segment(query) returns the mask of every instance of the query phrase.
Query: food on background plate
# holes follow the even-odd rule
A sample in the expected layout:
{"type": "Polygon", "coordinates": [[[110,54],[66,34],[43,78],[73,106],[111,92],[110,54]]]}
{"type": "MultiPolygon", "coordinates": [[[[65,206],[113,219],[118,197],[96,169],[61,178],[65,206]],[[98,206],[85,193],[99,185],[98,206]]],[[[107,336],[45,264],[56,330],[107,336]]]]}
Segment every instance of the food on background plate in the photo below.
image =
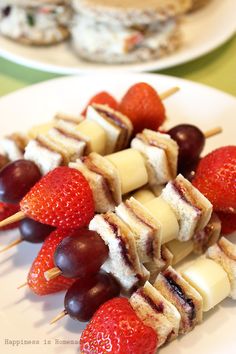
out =
{"type": "Polygon", "coordinates": [[[76,12],[73,19],[71,28],[72,38],[72,44],[76,52],[80,57],[89,61],[111,63],[109,64],[145,61],[159,58],[177,49],[182,42],[179,23],[179,18],[191,5],[191,1],[187,0],[173,0],[159,1],[149,0],[145,1],[139,0],[130,0],[120,1],[112,0],[108,1],[98,0],[73,0],[73,6],[76,12]]]}
{"type": "Polygon", "coordinates": [[[68,26],[71,19],[72,12],[68,0],[42,0],[38,1],[32,0],[2,0],[0,4],[0,33],[5,36],[10,38],[20,43],[39,46],[44,45],[51,45],[62,41],[68,38],[70,34],[69,33],[68,26]]]}

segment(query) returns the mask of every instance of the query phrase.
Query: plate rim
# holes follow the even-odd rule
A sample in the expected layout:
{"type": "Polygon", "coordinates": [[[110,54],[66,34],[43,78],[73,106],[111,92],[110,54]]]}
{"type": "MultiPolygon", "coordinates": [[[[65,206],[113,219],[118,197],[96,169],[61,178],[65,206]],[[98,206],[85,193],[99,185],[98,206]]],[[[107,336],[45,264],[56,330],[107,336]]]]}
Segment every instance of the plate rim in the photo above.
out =
{"type": "Polygon", "coordinates": [[[44,86],[54,85],[54,83],[60,83],[64,81],[85,80],[89,78],[106,78],[117,77],[121,78],[129,76],[142,80],[140,79],[147,77],[147,79],[156,79],[160,78],[169,81],[175,80],[178,87],[178,83],[188,84],[193,85],[200,88],[207,88],[213,92],[221,94],[236,101],[236,96],[226,92],[214,87],[198,82],[188,79],[178,77],[171,75],[162,74],[158,73],[134,72],[122,73],[114,72],[112,73],[93,73],[82,75],[83,76],[77,75],[70,75],[61,77],[57,77],[32,84],[1,96],[0,97],[0,103],[6,99],[11,99],[11,97],[15,95],[19,95],[23,94],[28,91],[35,90],[44,86]]]}

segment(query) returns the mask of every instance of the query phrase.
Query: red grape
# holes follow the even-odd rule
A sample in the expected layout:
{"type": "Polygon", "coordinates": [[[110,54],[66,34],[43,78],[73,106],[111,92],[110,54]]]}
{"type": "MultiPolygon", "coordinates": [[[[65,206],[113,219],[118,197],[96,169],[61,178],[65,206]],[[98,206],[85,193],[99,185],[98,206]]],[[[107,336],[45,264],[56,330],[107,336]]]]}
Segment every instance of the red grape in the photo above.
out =
{"type": "Polygon", "coordinates": [[[43,242],[48,235],[53,231],[55,230],[55,228],[51,226],[43,224],[34,220],[29,218],[25,218],[20,222],[19,227],[21,235],[21,239],[28,242],[33,243],[39,243],[43,242]]]}
{"type": "Polygon", "coordinates": [[[65,296],[64,304],[66,313],[71,317],[80,321],[89,321],[97,309],[104,303],[110,299],[119,295],[120,291],[120,286],[113,276],[110,274],[100,271],[100,272],[92,276],[78,280],[70,287],[65,296]]]}
{"type": "Polygon", "coordinates": [[[84,277],[90,274],[98,272],[101,266],[107,258],[109,252],[107,247],[102,239],[95,231],[91,231],[86,229],[80,229],[75,231],[69,236],[63,239],[56,249],[54,256],[54,262],[57,267],[62,271],[63,276],[70,278],[79,278],[84,277]]]}
{"type": "Polygon", "coordinates": [[[198,160],[203,149],[205,144],[205,137],[201,130],[194,125],[186,124],[181,124],[172,128],[168,132],[172,139],[176,141],[179,147],[179,154],[178,165],[180,172],[187,166],[191,165],[198,160]]]}
{"type": "Polygon", "coordinates": [[[0,172],[0,200],[6,203],[14,204],[18,204],[36,182],[41,178],[41,174],[38,167],[33,162],[26,160],[17,160],[6,165],[0,172]]]}

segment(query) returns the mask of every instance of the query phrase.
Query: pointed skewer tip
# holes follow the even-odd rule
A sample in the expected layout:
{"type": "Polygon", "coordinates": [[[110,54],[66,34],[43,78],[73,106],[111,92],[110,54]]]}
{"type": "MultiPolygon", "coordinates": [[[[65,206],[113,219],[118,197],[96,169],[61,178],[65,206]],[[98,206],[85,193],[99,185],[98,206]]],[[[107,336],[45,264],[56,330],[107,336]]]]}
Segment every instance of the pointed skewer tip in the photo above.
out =
{"type": "Polygon", "coordinates": [[[54,324],[67,315],[67,313],[64,309],[60,314],[58,314],[55,318],[50,321],[50,325],[54,324]]]}
{"type": "Polygon", "coordinates": [[[28,284],[28,282],[26,282],[22,284],[17,287],[17,291],[18,290],[27,286],[28,284]]]}

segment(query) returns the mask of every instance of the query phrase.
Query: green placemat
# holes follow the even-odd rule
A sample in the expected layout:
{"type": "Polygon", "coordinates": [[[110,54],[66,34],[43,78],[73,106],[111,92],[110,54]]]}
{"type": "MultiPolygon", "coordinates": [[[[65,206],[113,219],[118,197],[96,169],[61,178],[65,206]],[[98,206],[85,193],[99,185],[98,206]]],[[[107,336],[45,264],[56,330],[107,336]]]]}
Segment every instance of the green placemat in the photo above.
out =
{"type": "MultiPolygon", "coordinates": [[[[225,44],[208,54],[198,59],[182,65],[173,68],[160,71],[158,72],[168,75],[176,76],[205,84],[219,89],[236,96],[236,36],[235,36],[225,44]]],[[[46,80],[61,76],[58,74],[48,73],[36,70],[30,69],[26,67],[12,63],[0,57],[0,95],[6,94],[23,87],[46,80]]]]}

